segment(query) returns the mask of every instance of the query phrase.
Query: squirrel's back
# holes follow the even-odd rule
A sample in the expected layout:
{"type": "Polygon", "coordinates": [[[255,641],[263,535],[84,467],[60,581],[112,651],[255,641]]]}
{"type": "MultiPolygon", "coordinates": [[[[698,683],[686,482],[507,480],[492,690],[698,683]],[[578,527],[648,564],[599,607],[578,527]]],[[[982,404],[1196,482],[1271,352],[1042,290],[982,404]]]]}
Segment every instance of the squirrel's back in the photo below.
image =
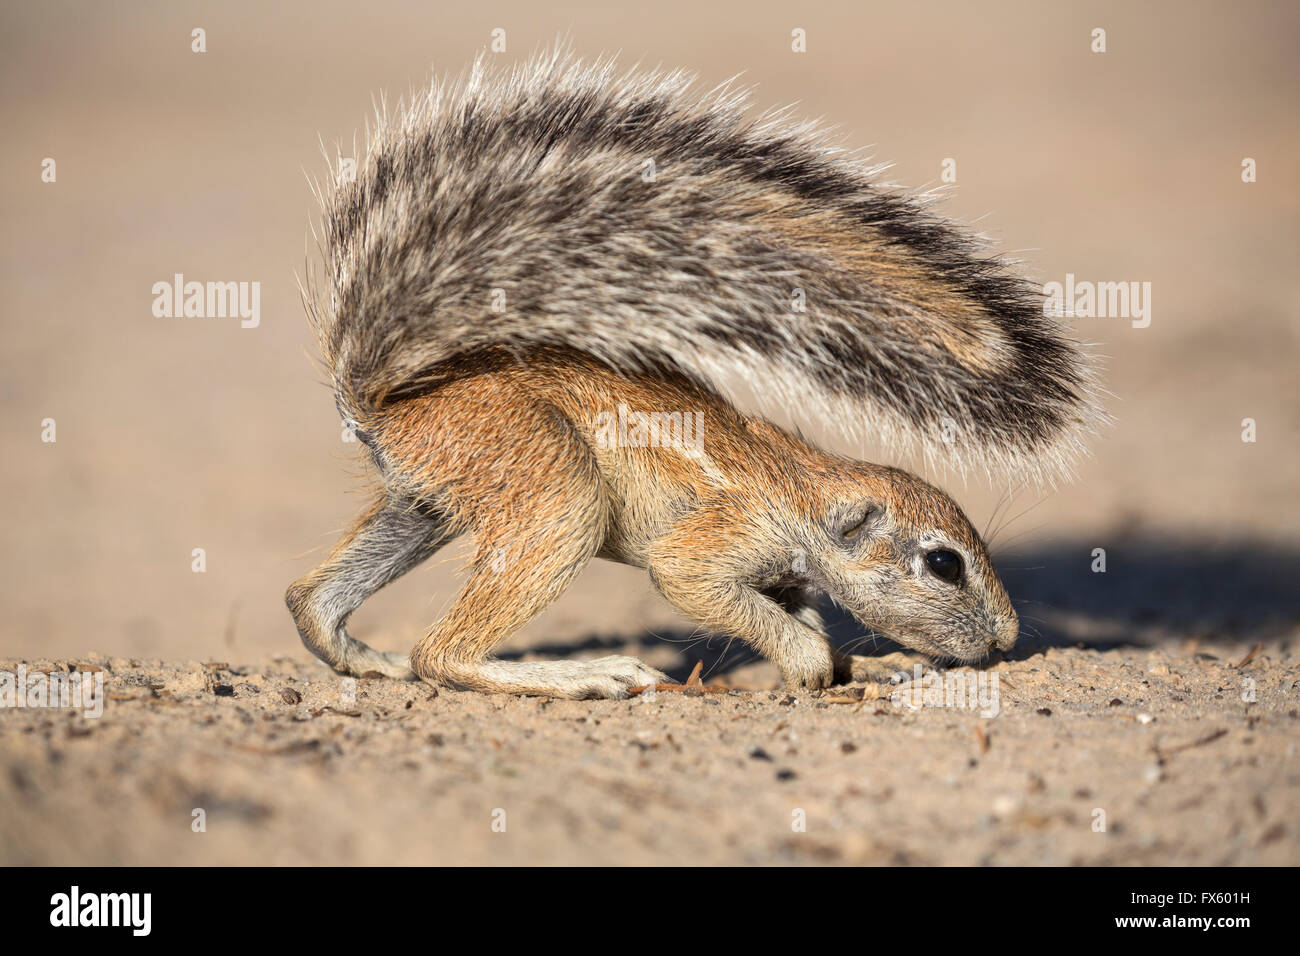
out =
{"type": "Polygon", "coordinates": [[[1099,416],[1092,373],[1077,346],[1043,315],[1037,291],[915,200],[874,185],[870,169],[838,152],[817,129],[772,116],[747,117],[745,96],[725,89],[693,96],[685,74],[616,73],[609,61],[585,66],[558,50],[504,74],[479,63],[457,83],[438,85],[393,116],[382,116],[352,182],[335,180],[326,198],[322,243],[331,285],[311,306],[341,411],[363,427],[383,405],[434,388],[457,358],[503,348],[525,362],[535,349],[577,349],[631,376],[669,370],[727,394],[737,381],[803,418],[828,418],[845,432],[938,453],[960,465],[977,463],[1049,478],[1065,469],[1099,416]]]}

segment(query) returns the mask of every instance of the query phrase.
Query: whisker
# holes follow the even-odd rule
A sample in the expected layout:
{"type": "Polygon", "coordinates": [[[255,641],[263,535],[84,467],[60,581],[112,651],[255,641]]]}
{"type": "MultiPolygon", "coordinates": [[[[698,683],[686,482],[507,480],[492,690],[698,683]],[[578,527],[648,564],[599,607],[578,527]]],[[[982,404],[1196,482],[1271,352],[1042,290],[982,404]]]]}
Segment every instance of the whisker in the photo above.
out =
{"type": "Polygon", "coordinates": [[[1047,497],[1043,497],[1022,511],[1006,520],[994,531],[991,539],[986,539],[986,545],[991,551],[998,536],[1007,528],[1027,515],[1046,501],[1047,497]]]}

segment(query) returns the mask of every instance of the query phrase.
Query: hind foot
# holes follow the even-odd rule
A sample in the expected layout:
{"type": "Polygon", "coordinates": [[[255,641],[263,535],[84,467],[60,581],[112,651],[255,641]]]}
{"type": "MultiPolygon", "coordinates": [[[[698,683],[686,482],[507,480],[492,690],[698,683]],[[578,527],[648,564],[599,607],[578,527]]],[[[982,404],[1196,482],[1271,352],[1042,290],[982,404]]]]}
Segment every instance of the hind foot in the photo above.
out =
{"type": "Polygon", "coordinates": [[[388,678],[399,680],[415,680],[416,676],[410,665],[409,654],[398,652],[386,652],[378,651],[358,641],[353,640],[347,649],[343,663],[334,668],[338,673],[357,677],[372,676],[376,673],[388,678]]]}
{"type": "Polygon", "coordinates": [[[625,699],[631,687],[670,681],[665,674],[632,657],[611,656],[589,661],[559,661],[513,662],[490,660],[471,665],[460,664],[444,667],[416,667],[416,672],[426,681],[492,693],[502,693],[570,699],[625,699]]]}

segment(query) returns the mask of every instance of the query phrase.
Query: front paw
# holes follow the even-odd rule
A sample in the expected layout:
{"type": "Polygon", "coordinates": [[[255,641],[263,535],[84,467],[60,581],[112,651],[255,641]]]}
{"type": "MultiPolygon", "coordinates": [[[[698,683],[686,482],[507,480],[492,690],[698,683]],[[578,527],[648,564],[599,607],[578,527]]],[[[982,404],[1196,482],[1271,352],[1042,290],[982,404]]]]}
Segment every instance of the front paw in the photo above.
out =
{"type": "Polygon", "coordinates": [[[879,656],[863,656],[857,655],[842,657],[837,663],[837,677],[847,681],[899,684],[936,672],[936,668],[922,655],[904,652],[896,652],[879,656]]]}
{"type": "Polygon", "coordinates": [[[789,690],[818,690],[830,686],[835,680],[835,665],[829,654],[824,657],[811,656],[793,661],[784,662],[779,665],[782,675],[783,686],[789,690]]]}

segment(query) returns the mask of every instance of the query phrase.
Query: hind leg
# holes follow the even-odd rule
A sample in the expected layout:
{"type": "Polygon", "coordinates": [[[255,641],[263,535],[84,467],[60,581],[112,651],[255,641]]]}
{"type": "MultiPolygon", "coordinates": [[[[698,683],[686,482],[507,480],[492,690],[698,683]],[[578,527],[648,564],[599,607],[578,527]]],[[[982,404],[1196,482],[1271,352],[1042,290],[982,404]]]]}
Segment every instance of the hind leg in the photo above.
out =
{"type": "Polygon", "coordinates": [[[631,657],[608,657],[587,661],[501,661],[490,654],[498,644],[550,605],[568,586],[598,548],[601,541],[577,528],[558,529],[552,525],[535,539],[537,550],[531,553],[515,553],[508,544],[481,548],[467,585],[447,615],[412,652],[411,662],[416,674],[427,681],[484,692],[544,696],[573,699],[626,697],[629,687],[667,681],[668,677],[631,657]]]}
{"type": "Polygon", "coordinates": [[[343,538],[322,565],[289,587],[285,598],[306,647],[340,673],[360,676],[371,671],[399,679],[413,679],[407,654],[379,652],[347,635],[345,622],[366,598],[415,566],[456,535],[451,522],[443,512],[418,510],[412,505],[385,498],[376,503],[343,538]]]}
{"type": "MultiPolygon", "coordinates": [[[[627,697],[628,687],[668,680],[666,676],[631,657],[610,657],[589,661],[510,662],[492,657],[494,648],[552,603],[568,587],[604,543],[607,521],[599,471],[590,449],[558,411],[528,406],[511,410],[478,445],[482,453],[461,455],[483,474],[465,474],[457,490],[474,502],[470,521],[479,543],[468,583],[448,613],[412,651],[411,664],[416,674],[427,681],[482,691],[579,699],[627,697]],[[503,439],[502,427],[519,433],[503,439]]],[[[474,440],[468,429],[460,430],[462,440],[474,440]]]]}

